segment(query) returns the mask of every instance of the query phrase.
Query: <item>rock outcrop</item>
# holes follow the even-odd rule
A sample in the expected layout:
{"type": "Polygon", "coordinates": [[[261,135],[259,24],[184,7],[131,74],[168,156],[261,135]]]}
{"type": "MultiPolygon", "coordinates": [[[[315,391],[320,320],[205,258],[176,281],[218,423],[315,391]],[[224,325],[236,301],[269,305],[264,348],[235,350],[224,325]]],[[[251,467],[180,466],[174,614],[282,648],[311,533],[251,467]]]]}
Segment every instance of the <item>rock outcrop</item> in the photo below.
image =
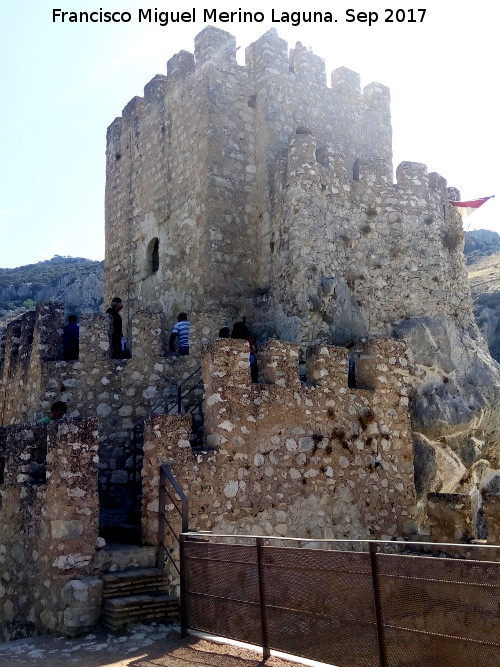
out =
{"type": "Polygon", "coordinates": [[[466,255],[466,259],[469,264],[468,271],[473,301],[473,308],[476,321],[481,332],[488,345],[490,352],[494,359],[500,362],[500,250],[490,254],[481,256],[477,261],[470,263],[470,255],[466,255]]]}
{"type": "Polygon", "coordinates": [[[466,261],[468,265],[476,263],[482,258],[487,257],[500,251],[500,235],[494,231],[481,229],[466,232],[464,251],[466,257],[466,261]]]}
{"type": "Polygon", "coordinates": [[[97,312],[101,309],[103,301],[103,263],[82,258],[77,258],[56,256],[50,260],[11,269],[0,269],[0,323],[38,303],[52,301],[62,302],[68,313],[88,313],[97,312]]]}

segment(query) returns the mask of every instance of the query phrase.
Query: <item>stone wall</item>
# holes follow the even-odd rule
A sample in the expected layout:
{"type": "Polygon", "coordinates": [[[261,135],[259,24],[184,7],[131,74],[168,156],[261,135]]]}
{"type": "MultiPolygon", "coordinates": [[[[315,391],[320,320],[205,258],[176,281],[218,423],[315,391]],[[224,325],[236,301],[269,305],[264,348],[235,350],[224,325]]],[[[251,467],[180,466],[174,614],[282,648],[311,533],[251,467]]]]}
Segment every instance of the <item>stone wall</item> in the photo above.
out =
{"type": "Polygon", "coordinates": [[[306,346],[319,340],[340,345],[367,334],[391,334],[391,322],[422,315],[447,315],[461,324],[472,320],[462,252],[463,238],[459,215],[448,204],[446,181],[437,174],[428,174],[425,165],[405,162],[398,167],[396,185],[392,181],[392,150],[389,89],[375,82],[360,90],[359,75],[341,66],[331,74],[331,86],[327,88],[324,61],[299,44],[288,53],[286,43],[272,29],[246,49],[246,66],[237,65],[234,36],[209,26],[196,37],[194,55],[183,50],[167,64],[167,76],[158,75],[144,88],[144,98],[135,97],[108,129],[106,209],[106,298],[126,294],[132,312],[156,304],[171,320],[181,309],[191,313],[194,345],[214,339],[219,328],[245,315],[263,341],[273,335],[306,346]],[[157,240],[159,264],[154,267],[151,256],[157,240]]]}
{"type": "Polygon", "coordinates": [[[343,67],[334,70],[327,87],[324,62],[299,43],[290,50],[273,29],[247,48],[245,67],[236,62],[234,36],[210,26],[196,36],[194,54],[182,51],[167,63],[167,76],[159,75],[146,85],[143,97],[134,98],[108,129],[106,208],[106,298],[125,294],[131,315],[143,308],[160,309],[170,323],[181,309],[188,311],[192,324],[192,352],[199,357],[202,345],[214,339],[220,327],[245,317],[259,345],[274,338],[299,344],[301,359],[310,344],[348,345],[371,335],[404,339],[415,368],[409,397],[413,429],[419,439],[420,462],[432,459],[438,468],[431,488],[425,486],[429,471],[418,481],[424,495],[437,487],[448,469],[468,468],[480,459],[487,459],[493,469],[500,469],[499,421],[500,369],[491,357],[474,321],[463,253],[463,232],[458,211],[448,203],[461,197],[438,173],[428,173],[426,165],[407,161],[400,163],[393,178],[389,89],[375,81],[361,89],[359,75],[343,67]]]}
{"type": "Polygon", "coordinates": [[[203,357],[203,373],[205,385],[205,426],[208,444],[215,450],[194,455],[188,445],[188,425],[183,417],[159,416],[147,421],[143,473],[143,526],[145,539],[155,544],[157,537],[159,463],[166,461],[190,500],[191,528],[226,533],[275,535],[310,538],[392,538],[416,532],[416,502],[413,478],[413,462],[407,392],[409,372],[404,345],[399,342],[383,340],[361,344],[356,349],[356,366],[359,388],[349,389],[347,350],[320,345],[311,350],[308,359],[308,384],[302,384],[298,372],[298,347],[290,344],[271,341],[260,355],[261,371],[267,384],[251,384],[246,342],[218,339],[203,357]]]}
{"type": "Polygon", "coordinates": [[[132,426],[139,420],[195,368],[197,360],[192,357],[165,357],[166,334],[163,314],[140,312],[130,319],[130,342],[133,358],[125,360],[111,360],[109,352],[109,337],[110,317],[106,315],[82,315],[80,322],[80,355],[78,361],[62,361],[62,329],[64,322],[63,308],[56,303],[40,304],[36,312],[29,312],[14,321],[7,327],[4,350],[4,362],[0,369],[0,424],[8,425],[36,419],[48,413],[53,402],[60,399],[68,404],[68,417],[97,417],[99,421],[100,456],[99,477],[102,502],[115,504],[123,502],[132,473],[132,426]]]}
{"type": "Polygon", "coordinates": [[[336,150],[323,148],[316,136],[301,133],[291,140],[287,159],[278,172],[278,224],[270,285],[281,285],[274,298],[278,337],[304,344],[322,340],[344,345],[366,335],[391,335],[395,322],[421,316],[450,317],[462,327],[471,322],[470,297],[462,252],[463,238],[461,223],[454,211],[448,210],[446,181],[436,174],[428,174],[426,165],[406,162],[398,165],[396,185],[392,183],[392,167],[388,159],[358,159],[354,164],[354,177],[350,176],[345,155],[336,150]]]}
{"type": "Polygon", "coordinates": [[[102,583],[93,577],[98,535],[99,502],[97,489],[98,457],[97,420],[72,420],[50,425],[25,424],[0,428],[4,447],[5,465],[4,478],[0,488],[0,624],[3,641],[40,632],[57,632],[69,634],[92,627],[99,618],[102,583]]]}

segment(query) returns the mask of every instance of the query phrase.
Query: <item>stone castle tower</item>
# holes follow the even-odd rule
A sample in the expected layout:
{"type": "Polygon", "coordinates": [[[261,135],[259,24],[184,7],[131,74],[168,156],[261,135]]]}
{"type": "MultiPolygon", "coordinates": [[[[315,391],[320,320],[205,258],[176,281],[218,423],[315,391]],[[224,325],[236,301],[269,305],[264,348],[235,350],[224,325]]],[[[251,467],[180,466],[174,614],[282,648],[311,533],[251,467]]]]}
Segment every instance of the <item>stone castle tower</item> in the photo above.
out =
{"type": "Polygon", "coordinates": [[[473,322],[462,255],[462,232],[458,214],[448,205],[449,194],[444,179],[421,164],[406,162],[398,166],[394,185],[393,176],[389,89],[375,82],[360,90],[359,75],[343,67],[332,71],[330,88],[326,84],[324,61],[298,43],[288,54],[286,42],[272,29],[246,49],[246,66],[237,65],[235,38],[227,32],[208,26],[195,38],[195,55],[182,50],[167,63],[167,76],[157,75],[145,86],[143,98],[134,97],[108,129],[107,150],[105,299],[118,295],[127,300],[130,314],[147,307],[162,310],[171,324],[180,310],[188,311],[194,325],[193,339],[196,344],[215,338],[220,327],[244,316],[260,339],[275,337],[303,345],[319,341],[343,345],[368,334],[391,334],[393,324],[418,316],[449,316],[460,326],[473,322]]]}
{"type": "Polygon", "coordinates": [[[474,322],[463,256],[463,235],[459,217],[447,202],[460,196],[423,165],[404,161],[393,174],[388,89],[374,82],[360,92],[358,75],[340,67],[326,87],[323,61],[298,44],[288,55],[286,43],[271,30],[247,49],[245,67],[237,65],[234,37],[210,26],[197,35],[194,55],[183,51],[168,61],[167,76],[156,76],[145,88],[144,98],[134,98],[108,129],[107,155],[105,296],[125,299],[125,326],[133,357],[110,359],[110,316],[103,314],[81,316],[79,360],[65,361],[62,354],[63,306],[44,303],[11,322],[0,337],[0,560],[10,586],[0,587],[0,638],[16,638],[34,630],[75,634],[92,629],[102,610],[103,582],[99,576],[111,566],[111,555],[101,547],[116,526],[141,494],[141,540],[156,551],[160,521],[159,465],[167,463],[190,500],[190,526],[202,530],[321,539],[391,539],[420,533],[441,541],[468,541],[479,536],[500,544],[500,367],[490,356],[474,322]],[[181,381],[194,377],[203,381],[203,446],[193,452],[192,414],[162,414],[181,381]],[[245,317],[258,340],[259,382],[251,382],[247,341],[216,339],[220,327],[245,317]],[[166,353],[168,330],[180,310],[188,311],[193,325],[191,354],[182,358],[166,353]],[[48,425],[34,423],[58,399],[69,403],[68,419],[48,425]],[[144,430],[139,445],[133,435],[136,426],[144,430]]]}

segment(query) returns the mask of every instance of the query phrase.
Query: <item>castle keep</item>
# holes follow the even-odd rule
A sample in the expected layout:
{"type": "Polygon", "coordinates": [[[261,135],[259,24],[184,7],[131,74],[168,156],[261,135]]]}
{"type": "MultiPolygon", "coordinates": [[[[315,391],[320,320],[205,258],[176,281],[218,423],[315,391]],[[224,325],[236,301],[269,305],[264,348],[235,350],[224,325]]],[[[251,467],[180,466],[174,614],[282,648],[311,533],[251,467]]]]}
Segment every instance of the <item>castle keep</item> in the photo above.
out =
{"type": "Polygon", "coordinates": [[[327,88],[324,61],[299,44],[288,53],[287,44],[272,29],[246,50],[246,66],[237,65],[235,37],[209,26],[195,39],[195,53],[180,52],[167,63],[167,76],[158,75],[144,88],[144,98],[134,97],[108,129],[107,148],[105,299],[120,295],[127,300],[131,312],[146,307],[161,308],[170,323],[181,309],[189,312],[195,326],[193,340],[206,343],[215,337],[220,327],[243,316],[264,339],[273,335],[305,346],[319,340],[343,345],[367,334],[389,334],[394,323],[416,316],[449,316],[462,324],[471,318],[467,282],[463,267],[460,217],[448,204],[446,180],[417,163],[401,163],[393,180],[389,89],[375,82],[360,90],[359,75],[343,67],[331,72],[331,86],[327,88]]]}
{"type": "Polygon", "coordinates": [[[499,480],[500,373],[474,323],[462,251],[463,237],[459,216],[447,201],[460,195],[422,164],[402,162],[393,177],[389,90],[376,82],[360,90],[359,75],[342,67],[334,71],[327,87],[323,61],[299,43],[290,51],[273,29],[247,48],[245,66],[237,64],[235,39],[228,33],[209,26],[196,37],[194,54],[182,51],[167,62],[167,76],[156,75],[107,130],[105,301],[119,295],[124,301],[124,327],[133,357],[111,360],[108,315],[86,315],[81,317],[80,358],[63,362],[61,345],[64,310],[59,304],[43,304],[9,324],[0,345],[0,622],[6,640],[34,631],[84,632],[99,619],[108,570],[124,566],[104,545],[105,516],[130,509],[141,476],[141,542],[154,553],[159,544],[159,466],[166,463],[190,499],[190,529],[307,538],[403,538],[427,535],[440,540],[500,539],[499,480]],[[203,380],[203,446],[194,451],[192,414],[167,415],[169,394],[195,370],[203,380]],[[247,341],[217,339],[219,329],[245,317],[258,342],[259,382],[251,383],[247,341]],[[168,335],[179,311],[188,311],[191,322],[191,355],[180,358],[167,353],[168,335]],[[57,398],[69,404],[67,419],[47,427],[35,423],[57,398]],[[132,431],[139,422],[144,434],[138,449],[132,431]]]}

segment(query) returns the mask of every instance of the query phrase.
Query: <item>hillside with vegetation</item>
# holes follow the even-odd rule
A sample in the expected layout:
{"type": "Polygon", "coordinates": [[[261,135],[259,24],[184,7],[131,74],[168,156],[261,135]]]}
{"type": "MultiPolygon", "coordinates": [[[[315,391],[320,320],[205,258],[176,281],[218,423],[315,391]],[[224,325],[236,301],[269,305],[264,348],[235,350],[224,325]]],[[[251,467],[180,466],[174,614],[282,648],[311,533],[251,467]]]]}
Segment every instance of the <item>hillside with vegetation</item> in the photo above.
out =
{"type": "Polygon", "coordinates": [[[0,321],[5,321],[41,302],[48,301],[60,301],[64,303],[68,314],[75,313],[77,314],[100,311],[103,299],[103,272],[104,262],[95,261],[82,258],[65,257],[56,255],[52,259],[15,268],[0,269],[0,321]]]}
{"type": "Polygon", "coordinates": [[[475,230],[466,233],[465,248],[465,253],[472,296],[475,319],[494,359],[500,362],[500,234],[489,230],[475,230]]]}

